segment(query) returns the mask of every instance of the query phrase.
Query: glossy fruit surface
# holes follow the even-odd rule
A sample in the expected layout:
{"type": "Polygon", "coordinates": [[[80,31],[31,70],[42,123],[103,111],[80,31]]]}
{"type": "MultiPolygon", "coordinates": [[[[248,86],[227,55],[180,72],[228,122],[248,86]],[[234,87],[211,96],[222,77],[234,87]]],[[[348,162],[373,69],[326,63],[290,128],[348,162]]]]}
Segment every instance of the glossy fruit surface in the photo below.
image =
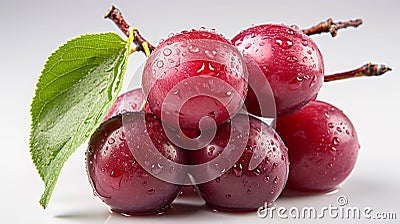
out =
{"type": "Polygon", "coordinates": [[[175,128],[190,129],[198,129],[200,120],[205,117],[210,118],[203,126],[208,128],[214,126],[212,119],[218,126],[232,117],[242,106],[247,93],[247,75],[242,56],[237,49],[227,40],[214,32],[192,30],[183,32],[175,35],[162,42],[152,53],[146,62],[142,78],[142,86],[149,105],[154,114],[164,122],[175,128]]]}
{"type": "MultiPolygon", "coordinates": [[[[92,136],[90,140],[86,158],[87,172],[91,184],[96,195],[109,205],[112,211],[130,215],[137,215],[157,213],[162,212],[178,195],[182,186],[163,181],[154,176],[143,168],[143,162],[137,160],[132,152],[132,147],[145,151],[152,145],[163,156],[169,160],[179,163],[185,163],[185,158],[183,152],[168,141],[162,129],[161,123],[151,115],[140,112],[133,113],[125,113],[112,118],[103,123],[92,136]],[[129,122],[129,125],[125,126],[125,122],[129,122]],[[143,123],[145,119],[146,125],[143,123]]],[[[152,167],[154,164],[147,164],[152,167]]],[[[154,167],[158,168],[157,163],[154,167]]]]}
{"type": "Polygon", "coordinates": [[[355,165],[360,147],[358,143],[357,135],[354,127],[346,115],[339,109],[327,103],[319,101],[313,101],[302,110],[286,117],[278,118],[277,123],[277,131],[282,138],[288,148],[290,163],[290,170],[287,188],[306,191],[326,191],[334,189],[347,178],[355,165]]]}
{"type": "MultiPolygon", "coordinates": [[[[251,57],[258,65],[268,80],[273,92],[275,99],[277,114],[279,116],[284,116],[298,111],[314,98],[315,98],[323,83],[324,67],[323,58],[321,53],[312,39],[305,35],[300,30],[282,25],[267,24],[252,27],[245,30],[240,33],[232,39],[232,43],[246,56],[251,57]]],[[[257,99],[254,93],[254,89],[249,88],[248,94],[245,104],[250,113],[261,116],[259,103],[263,103],[263,97],[257,99]]],[[[249,77],[249,82],[259,82],[258,78],[254,78],[250,72],[249,77]]]]}
{"type": "MultiPolygon", "coordinates": [[[[229,144],[237,145],[233,140],[230,144],[229,141],[231,132],[239,132],[242,137],[247,136],[247,142],[239,159],[229,170],[225,171],[222,175],[211,181],[197,185],[198,191],[210,207],[219,210],[241,212],[252,211],[256,210],[265,203],[271,203],[275,201],[280,194],[284,187],[288,176],[289,166],[287,151],[285,146],[280,138],[273,129],[258,119],[244,115],[238,115],[231,119],[239,124],[235,129],[231,130],[231,123],[224,124],[218,128],[215,138],[207,147],[192,152],[189,157],[190,164],[202,164],[213,160],[219,157],[229,144]],[[253,167],[251,167],[251,160],[253,159],[261,161],[253,167]],[[248,134],[240,132],[246,130],[245,126],[250,124],[248,134]]],[[[238,147],[234,150],[240,150],[238,147]]]]}
{"type": "MultiPolygon", "coordinates": [[[[144,96],[141,88],[136,88],[138,89],[134,89],[122,94],[117,98],[109,112],[103,120],[103,122],[117,115],[127,112],[135,112],[140,111],[142,105],[144,100],[144,96]]],[[[145,109],[146,113],[151,113],[150,109],[146,104],[145,109]]]]}

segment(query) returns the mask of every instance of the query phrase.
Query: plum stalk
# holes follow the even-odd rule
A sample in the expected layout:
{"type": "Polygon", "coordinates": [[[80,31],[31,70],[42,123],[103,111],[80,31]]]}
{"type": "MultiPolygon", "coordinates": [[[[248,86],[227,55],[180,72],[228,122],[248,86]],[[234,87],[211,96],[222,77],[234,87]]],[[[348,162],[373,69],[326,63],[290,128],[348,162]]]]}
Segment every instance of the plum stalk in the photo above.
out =
{"type": "Polygon", "coordinates": [[[138,51],[142,51],[148,57],[155,48],[152,44],[151,44],[144,38],[143,38],[139,32],[139,30],[135,28],[130,26],[123,17],[121,11],[113,5],[112,5],[110,9],[105,14],[104,18],[112,20],[121,31],[128,37],[130,36],[130,32],[132,32],[133,36],[133,42],[135,45],[135,47],[131,49],[131,53],[138,51]]]}
{"type": "Polygon", "coordinates": [[[329,19],[311,27],[312,28],[304,29],[302,31],[303,33],[309,36],[317,34],[325,33],[329,32],[333,38],[334,37],[337,36],[337,33],[339,29],[343,29],[348,27],[352,27],[356,28],[364,22],[360,19],[352,20],[342,22],[342,21],[337,22],[333,22],[333,21],[330,17],[329,19]]]}

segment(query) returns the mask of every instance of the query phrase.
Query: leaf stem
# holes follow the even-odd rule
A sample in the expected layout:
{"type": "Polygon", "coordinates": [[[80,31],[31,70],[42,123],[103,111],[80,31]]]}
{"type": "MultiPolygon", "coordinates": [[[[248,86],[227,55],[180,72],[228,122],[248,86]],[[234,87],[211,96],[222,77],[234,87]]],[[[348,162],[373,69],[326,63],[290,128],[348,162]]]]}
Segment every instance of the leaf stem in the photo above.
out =
{"type": "Polygon", "coordinates": [[[382,75],[387,72],[392,70],[391,68],[385,65],[368,63],[356,69],[344,72],[328,75],[324,76],[324,82],[328,82],[332,81],[345,79],[350,78],[366,76],[378,76],[382,75]]]}
{"type": "Polygon", "coordinates": [[[308,36],[316,34],[326,33],[330,33],[332,37],[336,36],[339,29],[344,29],[348,27],[355,27],[355,28],[362,24],[363,21],[360,19],[346,21],[342,22],[342,21],[337,22],[333,22],[332,18],[329,18],[329,19],[311,27],[312,28],[304,29],[302,30],[304,34],[308,35],[308,36]]]}
{"type": "Polygon", "coordinates": [[[145,38],[143,38],[139,32],[139,30],[130,26],[123,17],[121,11],[113,5],[112,5],[110,9],[105,14],[104,18],[112,20],[119,29],[128,37],[130,37],[130,35],[131,31],[133,35],[132,42],[136,45],[135,47],[131,49],[131,53],[135,52],[136,51],[142,51],[148,57],[155,48],[155,47],[148,42],[145,38]]]}

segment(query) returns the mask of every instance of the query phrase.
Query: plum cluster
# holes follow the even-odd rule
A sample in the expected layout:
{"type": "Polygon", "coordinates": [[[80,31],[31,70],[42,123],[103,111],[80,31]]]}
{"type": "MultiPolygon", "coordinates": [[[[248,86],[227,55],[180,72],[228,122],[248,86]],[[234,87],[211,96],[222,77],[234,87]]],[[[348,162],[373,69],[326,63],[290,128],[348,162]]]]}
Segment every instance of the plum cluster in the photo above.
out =
{"type": "Polygon", "coordinates": [[[226,40],[222,35],[202,29],[181,32],[170,37],[159,44],[147,59],[142,76],[142,87],[125,93],[118,98],[102,124],[91,137],[87,152],[87,172],[94,191],[113,211],[130,215],[153,214],[163,212],[179,194],[186,183],[193,185],[209,207],[219,210],[239,212],[254,211],[266,203],[271,204],[277,199],[285,187],[303,191],[327,191],[335,188],[349,175],[356,162],[359,146],[355,129],[344,113],[332,105],[315,100],[324,80],[324,65],[322,55],[314,41],[296,27],[272,24],[251,27],[241,32],[231,40],[226,40]],[[275,119],[276,130],[259,118],[266,117],[275,119]]]}

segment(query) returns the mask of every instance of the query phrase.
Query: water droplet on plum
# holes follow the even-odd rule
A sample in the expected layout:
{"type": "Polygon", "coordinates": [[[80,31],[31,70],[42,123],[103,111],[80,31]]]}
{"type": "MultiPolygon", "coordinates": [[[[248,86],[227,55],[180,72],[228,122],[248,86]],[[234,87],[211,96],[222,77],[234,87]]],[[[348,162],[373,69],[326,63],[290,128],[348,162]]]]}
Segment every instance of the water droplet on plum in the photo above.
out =
{"type": "Polygon", "coordinates": [[[191,45],[189,47],[189,52],[194,53],[198,53],[200,50],[197,46],[191,45]]]}
{"type": "Polygon", "coordinates": [[[298,61],[297,57],[293,56],[289,56],[285,59],[290,63],[294,63],[298,61]]]}

